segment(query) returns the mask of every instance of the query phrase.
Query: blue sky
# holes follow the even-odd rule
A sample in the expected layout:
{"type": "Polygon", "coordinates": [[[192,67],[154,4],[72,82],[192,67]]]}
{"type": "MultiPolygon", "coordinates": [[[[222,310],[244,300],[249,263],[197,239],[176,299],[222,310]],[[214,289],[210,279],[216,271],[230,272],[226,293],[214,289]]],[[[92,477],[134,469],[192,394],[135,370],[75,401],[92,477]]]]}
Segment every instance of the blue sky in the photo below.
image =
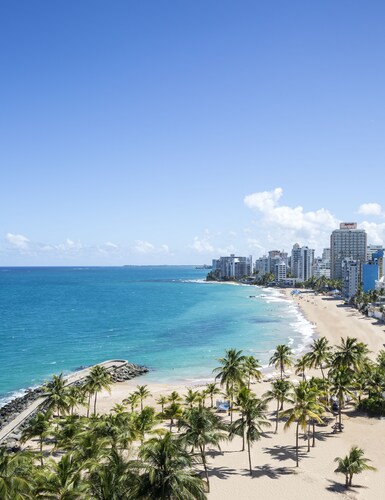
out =
{"type": "Polygon", "coordinates": [[[212,258],[231,252],[258,256],[273,248],[289,250],[294,242],[315,246],[318,254],[328,243],[329,234],[341,220],[356,221],[368,231],[370,243],[385,243],[384,183],[385,143],[385,3],[378,1],[228,1],[224,0],[74,1],[58,2],[21,0],[0,5],[1,76],[0,147],[1,183],[0,210],[0,265],[90,265],[210,263],[212,258]]]}

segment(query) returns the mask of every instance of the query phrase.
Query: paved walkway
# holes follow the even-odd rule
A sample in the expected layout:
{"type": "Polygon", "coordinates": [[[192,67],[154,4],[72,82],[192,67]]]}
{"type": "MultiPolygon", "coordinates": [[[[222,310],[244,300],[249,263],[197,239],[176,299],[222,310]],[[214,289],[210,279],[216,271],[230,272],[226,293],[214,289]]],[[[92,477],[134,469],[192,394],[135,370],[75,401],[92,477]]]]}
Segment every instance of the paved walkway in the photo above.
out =
{"type": "MultiPolygon", "coordinates": [[[[25,420],[43,404],[46,398],[44,397],[40,397],[34,401],[23,411],[7,424],[0,430],[0,443],[16,430],[25,420]]],[[[65,385],[70,385],[86,377],[92,367],[90,367],[80,370],[66,377],[66,381],[65,385]]],[[[108,360],[98,364],[110,370],[115,369],[125,366],[128,362],[125,360],[108,360]]]]}

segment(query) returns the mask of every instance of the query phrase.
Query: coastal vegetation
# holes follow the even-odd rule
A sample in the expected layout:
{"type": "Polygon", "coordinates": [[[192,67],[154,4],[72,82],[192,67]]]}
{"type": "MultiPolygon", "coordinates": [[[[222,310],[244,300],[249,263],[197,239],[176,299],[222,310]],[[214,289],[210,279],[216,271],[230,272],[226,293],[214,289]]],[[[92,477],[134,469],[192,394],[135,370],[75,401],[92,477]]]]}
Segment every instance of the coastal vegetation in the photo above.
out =
{"type": "MultiPolygon", "coordinates": [[[[308,375],[300,381],[291,381],[285,370],[295,362],[290,347],[280,344],[269,360],[279,371],[271,381],[271,387],[259,397],[250,388],[263,377],[258,360],[236,349],[227,349],[214,371],[216,382],[211,382],[204,388],[187,388],[183,396],[176,391],[158,396],[155,406],[145,406],[146,401],[151,395],[147,385],[140,385],[107,414],[97,414],[97,395],[102,389],[109,390],[111,381],[103,370],[92,370],[81,386],[65,386],[62,375],[56,376],[45,386],[46,410],[36,414],[23,430],[18,451],[0,448],[0,498],[9,499],[61,498],[130,499],[203,499],[210,490],[210,465],[212,454],[221,447],[221,442],[241,437],[242,451],[247,453],[248,473],[253,477],[252,447],[266,436],[273,423],[273,433],[278,434],[280,420],[287,432],[294,426],[295,436],[293,440],[294,464],[297,468],[305,458],[301,436],[305,439],[307,453],[315,444],[315,435],[331,424],[334,433],[343,432],[346,422],[344,416],[348,408],[372,411],[383,408],[385,385],[385,351],[381,351],[374,362],[370,359],[367,346],[351,337],[341,338],[339,345],[332,347],[323,337],[314,341],[309,350],[296,364],[298,370],[308,375]],[[215,412],[222,404],[225,410],[225,415],[215,412]],[[226,398],[214,405],[214,396],[226,398]]],[[[354,474],[373,469],[361,448],[354,447],[346,457],[336,458],[338,465],[334,472],[345,474],[345,486],[350,488],[354,474]]]]}

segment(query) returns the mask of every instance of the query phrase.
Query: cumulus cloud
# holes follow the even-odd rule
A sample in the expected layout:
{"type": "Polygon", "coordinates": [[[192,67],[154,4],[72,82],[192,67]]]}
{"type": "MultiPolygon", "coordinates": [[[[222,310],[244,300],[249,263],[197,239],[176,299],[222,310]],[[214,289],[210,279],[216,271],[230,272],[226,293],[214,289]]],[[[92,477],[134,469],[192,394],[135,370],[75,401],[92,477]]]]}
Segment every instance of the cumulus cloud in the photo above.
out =
{"type": "Polygon", "coordinates": [[[134,248],[136,252],[141,253],[150,253],[154,252],[155,248],[155,246],[149,242],[141,240],[136,240],[134,248]]]}
{"type": "Polygon", "coordinates": [[[262,213],[266,221],[267,221],[285,228],[301,231],[306,231],[310,234],[315,231],[318,231],[320,225],[329,229],[336,229],[338,221],[329,211],[323,208],[316,211],[305,212],[302,206],[292,207],[278,204],[283,194],[282,188],[277,188],[272,191],[267,191],[254,193],[245,197],[244,202],[248,208],[254,209],[262,213]]]}
{"type": "MultiPolygon", "coordinates": [[[[328,210],[323,208],[313,211],[305,211],[302,206],[291,207],[280,203],[283,193],[282,188],[278,187],[271,191],[258,192],[245,196],[244,202],[247,207],[259,213],[263,218],[257,223],[263,225],[265,231],[263,240],[275,245],[279,248],[285,247],[290,248],[295,241],[299,240],[316,248],[321,249],[320,245],[327,245],[331,231],[338,227],[340,221],[328,210]]],[[[253,247],[253,238],[249,237],[249,244],[253,247]]]]}
{"type": "Polygon", "coordinates": [[[17,234],[7,233],[5,237],[6,241],[14,247],[21,250],[25,250],[29,248],[29,245],[30,241],[26,236],[19,234],[17,234]]]}
{"type": "Polygon", "coordinates": [[[158,247],[151,243],[147,241],[141,240],[136,240],[134,247],[134,251],[141,254],[150,254],[169,253],[169,249],[168,245],[164,244],[163,244],[158,247]]]}
{"type": "Polygon", "coordinates": [[[169,251],[169,246],[165,244],[162,244],[160,247],[160,252],[165,253],[169,253],[170,249],[169,251]]]}
{"type": "Polygon", "coordinates": [[[114,249],[118,249],[119,248],[118,245],[117,245],[113,243],[108,241],[109,242],[107,242],[103,245],[108,248],[114,249]]]}
{"type": "Polygon", "coordinates": [[[377,203],[365,203],[359,206],[358,213],[360,213],[358,214],[379,216],[384,215],[381,205],[377,203]]]}
{"type": "Polygon", "coordinates": [[[363,229],[367,232],[368,238],[368,243],[373,244],[379,245],[383,245],[385,241],[385,223],[376,224],[376,223],[364,221],[358,224],[359,229],[363,229]]]}
{"type": "Polygon", "coordinates": [[[199,253],[215,253],[215,249],[211,243],[209,242],[207,238],[200,238],[196,236],[193,242],[190,247],[199,253]]]}

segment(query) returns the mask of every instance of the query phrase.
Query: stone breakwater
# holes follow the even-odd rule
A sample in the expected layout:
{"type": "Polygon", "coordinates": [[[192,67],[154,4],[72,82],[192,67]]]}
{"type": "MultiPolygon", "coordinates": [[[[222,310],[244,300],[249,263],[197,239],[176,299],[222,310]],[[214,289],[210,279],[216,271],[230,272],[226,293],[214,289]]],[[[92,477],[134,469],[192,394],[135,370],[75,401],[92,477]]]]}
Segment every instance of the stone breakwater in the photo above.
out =
{"type": "Polygon", "coordinates": [[[0,408],[0,430],[8,423],[12,421],[15,417],[17,415],[26,409],[32,403],[39,397],[43,396],[44,392],[43,387],[41,387],[31,390],[29,390],[22,396],[14,399],[0,408]]]}
{"type": "MultiPolygon", "coordinates": [[[[0,408],[0,430],[13,420],[18,415],[29,407],[34,401],[40,397],[44,397],[44,387],[39,387],[32,390],[28,390],[25,395],[14,399],[0,408]]],[[[149,372],[149,368],[130,363],[126,363],[120,366],[112,366],[108,370],[114,383],[127,381],[149,372]]],[[[35,412],[31,413],[29,417],[18,427],[20,431],[37,412],[44,411],[44,402],[35,412]]],[[[82,386],[84,379],[80,379],[72,384],[82,386]]]]}
{"type": "Polygon", "coordinates": [[[123,366],[117,368],[113,368],[111,372],[111,378],[113,382],[121,382],[129,380],[149,372],[149,369],[146,367],[137,365],[130,363],[128,363],[123,366]]]}

